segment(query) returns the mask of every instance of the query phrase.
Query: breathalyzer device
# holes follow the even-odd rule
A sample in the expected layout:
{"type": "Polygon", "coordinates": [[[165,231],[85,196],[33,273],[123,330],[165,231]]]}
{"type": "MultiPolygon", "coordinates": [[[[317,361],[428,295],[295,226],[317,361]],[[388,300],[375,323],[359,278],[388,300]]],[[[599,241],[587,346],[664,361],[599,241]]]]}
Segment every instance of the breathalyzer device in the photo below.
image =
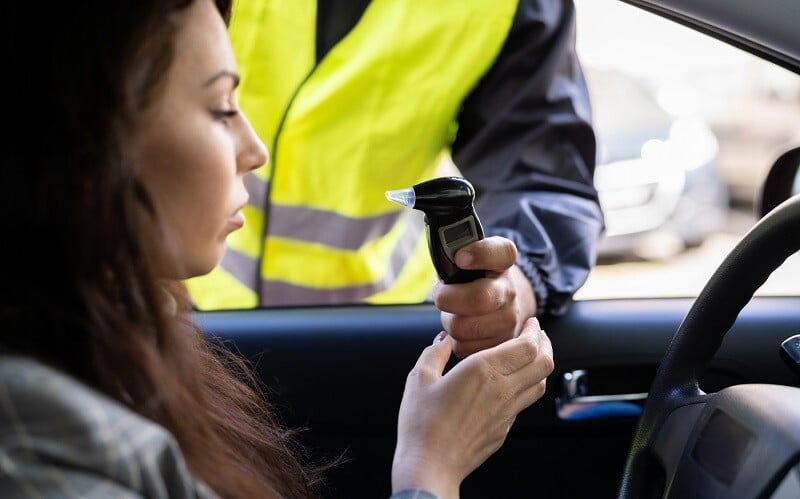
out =
{"type": "Polygon", "coordinates": [[[473,281],[486,275],[485,270],[467,270],[459,268],[455,263],[455,254],[457,250],[473,242],[484,238],[484,232],[473,206],[475,192],[471,183],[462,177],[441,177],[417,184],[409,188],[386,191],[386,198],[400,205],[422,211],[425,215],[426,231],[433,265],[442,281],[446,283],[461,283],[473,281]]]}

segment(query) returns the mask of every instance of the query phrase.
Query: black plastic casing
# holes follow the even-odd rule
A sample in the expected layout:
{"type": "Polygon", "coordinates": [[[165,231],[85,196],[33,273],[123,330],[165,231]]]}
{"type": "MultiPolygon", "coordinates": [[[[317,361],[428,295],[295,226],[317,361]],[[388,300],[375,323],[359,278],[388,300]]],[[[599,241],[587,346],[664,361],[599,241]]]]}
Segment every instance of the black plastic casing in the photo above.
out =
{"type": "Polygon", "coordinates": [[[450,226],[458,226],[461,221],[470,227],[471,237],[462,244],[449,245],[450,254],[454,254],[458,249],[470,243],[484,238],[484,232],[473,205],[475,194],[474,188],[467,180],[460,177],[442,177],[418,184],[413,187],[416,199],[414,208],[424,212],[429,249],[433,264],[441,280],[449,284],[470,282],[486,276],[486,270],[467,270],[459,268],[448,254],[446,242],[443,240],[442,231],[446,231],[450,226]]]}

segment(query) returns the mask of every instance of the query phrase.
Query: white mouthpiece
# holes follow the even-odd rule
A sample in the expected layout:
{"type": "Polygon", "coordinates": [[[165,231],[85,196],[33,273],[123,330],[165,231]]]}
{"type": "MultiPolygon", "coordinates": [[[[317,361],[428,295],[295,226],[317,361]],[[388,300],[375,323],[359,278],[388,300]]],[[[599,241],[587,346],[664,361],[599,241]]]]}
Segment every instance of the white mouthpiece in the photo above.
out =
{"type": "Polygon", "coordinates": [[[405,189],[385,191],[387,192],[385,194],[387,199],[398,204],[409,208],[413,208],[415,204],[416,199],[415,192],[412,186],[405,189]]]}

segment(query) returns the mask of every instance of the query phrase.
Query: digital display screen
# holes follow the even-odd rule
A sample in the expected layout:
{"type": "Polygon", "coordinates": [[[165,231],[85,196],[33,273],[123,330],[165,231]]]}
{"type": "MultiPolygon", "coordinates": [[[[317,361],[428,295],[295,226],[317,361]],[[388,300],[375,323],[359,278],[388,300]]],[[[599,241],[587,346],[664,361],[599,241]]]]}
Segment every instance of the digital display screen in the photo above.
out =
{"type": "Polygon", "coordinates": [[[452,227],[447,228],[443,231],[443,235],[445,240],[447,244],[463,239],[472,237],[471,225],[469,220],[465,220],[459,224],[452,227]]]}

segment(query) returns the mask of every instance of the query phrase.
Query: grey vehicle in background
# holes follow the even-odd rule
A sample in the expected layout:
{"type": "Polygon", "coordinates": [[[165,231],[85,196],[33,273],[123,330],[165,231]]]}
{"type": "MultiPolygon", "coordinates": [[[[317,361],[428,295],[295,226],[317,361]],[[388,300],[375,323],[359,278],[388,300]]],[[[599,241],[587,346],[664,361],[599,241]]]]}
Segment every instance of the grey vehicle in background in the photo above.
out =
{"type": "Polygon", "coordinates": [[[641,258],[646,259],[665,258],[699,245],[711,234],[725,225],[729,207],[729,192],[716,168],[718,148],[717,139],[707,123],[698,116],[673,116],[661,107],[653,89],[618,70],[587,68],[587,78],[591,93],[598,144],[598,162],[595,174],[595,182],[605,216],[606,230],[598,250],[599,259],[641,258]]]}

